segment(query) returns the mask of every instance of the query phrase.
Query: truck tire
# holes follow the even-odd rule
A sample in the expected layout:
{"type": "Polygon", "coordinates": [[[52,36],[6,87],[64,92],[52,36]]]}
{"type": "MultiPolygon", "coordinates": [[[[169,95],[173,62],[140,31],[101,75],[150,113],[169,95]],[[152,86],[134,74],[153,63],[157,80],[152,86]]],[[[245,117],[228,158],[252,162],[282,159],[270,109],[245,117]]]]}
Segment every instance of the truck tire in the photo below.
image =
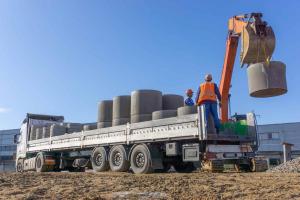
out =
{"type": "Polygon", "coordinates": [[[132,171],[136,174],[144,174],[153,172],[152,165],[152,161],[150,152],[147,146],[143,144],[139,144],[141,145],[134,146],[130,156],[130,162],[132,171]]]}
{"type": "Polygon", "coordinates": [[[99,147],[95,148],[91,156],[91,161],[93,170],[96,172],[100,172],[107,171],[109,166],[108,163],[107,153],[104,147],[99,147]]]}
{"type": "Polygon", "coordinates": [[[109,155],[109,161],[110,169],[114,172],[124,172],[128,171],[129,167],[129,162],[127,158],[127,153],[123,145],[118,145],[111,148],[109,155]]]}
{"type": "Polygon", "coordinates": [[[35,169],[36,167],[36,172],[45,172],[49,171],[48,166],[45,165],[45,163],[44,156],[42,152],[41,152],[37,154],[36,158],[35,169]]]}
{"type": "Polygon", "coordinates": [[[22,159],[18,159],[17,165],[16,168],[16,172],[22,173],[23,171],[24,173],[24,160],[22,159]]]}

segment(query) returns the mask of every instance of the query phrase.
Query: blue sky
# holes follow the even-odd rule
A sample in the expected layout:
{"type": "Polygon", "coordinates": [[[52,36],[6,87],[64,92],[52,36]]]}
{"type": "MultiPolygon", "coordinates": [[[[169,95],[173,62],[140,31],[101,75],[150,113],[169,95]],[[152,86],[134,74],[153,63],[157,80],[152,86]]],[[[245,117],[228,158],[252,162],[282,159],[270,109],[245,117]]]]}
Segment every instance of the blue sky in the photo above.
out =
{"type": "Polygon", "coordinates": [[[18,128],[22,120],[27,112],[36,113],[64,115],[67,121],[80,122],[96,122],[97,102],[104,99],[111,99],[115,96],[127,94],[136,89],[157,89],[167,93],[183,94],[188,87],[196,90],[206,73],[212,73],[215,81],[219,83],[223,62],[227,29],[227,20],[233,15],[252,12],[264,12],[264,18],[274,28],[277,43],[273,59],[283,61],[287,66],[288,93],[283,96],[265,99],[256,99],[249,96],[247,82],[246,69],[241,67],[237,58],[232,81],[232,111],[240,113],[255,111],[259,116],[258,123],[296,122],[300,120],[299,86],[300,67],[299,51],[300,19],[300,1],[244,1],[187,1],[165,0],[161,1],[125,0],[104,1],[62,0],[27,0],[0,0],[0,129],[18,128]]]}

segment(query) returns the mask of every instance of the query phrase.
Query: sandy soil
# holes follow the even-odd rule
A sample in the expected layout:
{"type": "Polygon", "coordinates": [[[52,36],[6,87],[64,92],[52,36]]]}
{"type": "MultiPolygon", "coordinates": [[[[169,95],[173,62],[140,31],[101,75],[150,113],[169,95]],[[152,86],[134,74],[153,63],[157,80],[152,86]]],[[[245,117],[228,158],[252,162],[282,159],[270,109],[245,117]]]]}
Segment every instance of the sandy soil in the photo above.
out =
{"type": "Polygon", "coordinates": [[[27,172],[22,174],[10,173],[6,173],[0,174],[0,199],[300,199],[300,174],[260,173],[207,173],[201,172],[186,174],[172,173],[162,174],[136,175],[128,173],[69,173],[65,172],[55,173],[31,173],[27,172]]]}

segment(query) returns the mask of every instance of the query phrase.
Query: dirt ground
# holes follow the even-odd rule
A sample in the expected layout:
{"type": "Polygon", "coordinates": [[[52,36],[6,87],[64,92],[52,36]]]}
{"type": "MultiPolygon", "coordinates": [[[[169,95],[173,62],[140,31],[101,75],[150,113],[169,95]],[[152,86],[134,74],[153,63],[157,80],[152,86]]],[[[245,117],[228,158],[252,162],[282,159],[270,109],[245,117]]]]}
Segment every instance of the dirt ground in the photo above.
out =
{"type": "Polygon", "coordinates": [[[86,173],[70,173],[66,172],[54,173],[32,173],[27,172],[22,174],[10,173],[4,173],[0,174],[0,199],[300,199],[300,174],[262,173],[207,173],[201,172],[186,174],[173,173],[161,174],[138,175],[127,173],[94,173],[90,172],[86,173]]]}

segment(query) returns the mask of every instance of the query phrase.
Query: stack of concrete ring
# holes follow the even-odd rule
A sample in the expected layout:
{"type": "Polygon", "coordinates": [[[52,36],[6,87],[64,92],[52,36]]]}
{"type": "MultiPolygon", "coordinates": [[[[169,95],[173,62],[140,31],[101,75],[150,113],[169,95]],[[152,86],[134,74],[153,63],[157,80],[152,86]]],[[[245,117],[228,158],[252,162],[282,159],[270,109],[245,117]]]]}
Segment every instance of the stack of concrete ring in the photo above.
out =
{"type": "Polygon", "coordinates": [[[112,99],[114,100],[106,100],[99,102],[98,107],[98,113],[97,128],[104,128],[114,126],[124,125],[128,123],[135,123],[173,117],[181,116],[186,115],[193,114],[197,113],[197,106],[184,106],[184,100],[183,96],[174,94],[164,94],[160,91],[154,90],[144,90],[136,90],[131,93],[131,95],[127,95],[117,96],[112,99]]]}

